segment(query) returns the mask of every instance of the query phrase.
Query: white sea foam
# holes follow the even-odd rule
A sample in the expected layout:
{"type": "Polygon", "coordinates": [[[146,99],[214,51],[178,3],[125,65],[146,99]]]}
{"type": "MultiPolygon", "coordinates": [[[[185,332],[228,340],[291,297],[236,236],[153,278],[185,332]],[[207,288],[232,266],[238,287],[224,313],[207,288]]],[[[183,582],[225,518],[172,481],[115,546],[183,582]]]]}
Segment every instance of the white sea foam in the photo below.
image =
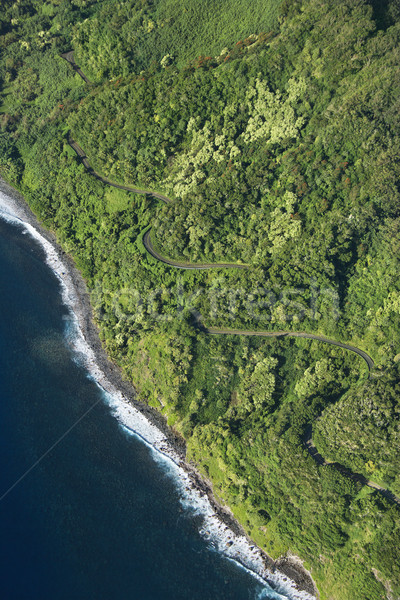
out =
{"type": "Polygon", "coordinates": [[[274,586],[276,594],[267,587],[258,598],[267,598],[299,600],[313,600],[313,596],[303,591],[297,590],[294,582],[278,571],[272,572],[266,569],[261,551],[245,537],[235,533],[223,523],[212,507],[208,498],[194,486],[187,471],[180,465],[180,458],[164,434],[141,413],[131,405],[119,390],[108,380],[96,361],[95,354],[85,338],[79,324],[82,316],[82,308],[71,276],[58,251],[36,228],[26,221],[26,214],[19,204],[10,196],[0,189],[0,217],[13,224],[22,226],[29,235],[40,243],[45,252],[46,262],[56,275],[60,282],[63,301],[70,311],[70,318],[68,326],[68,339],[78,361],[85,366],[90,376],[102,389],[105,400],[110,407],[113,415],[126,431],[141,438],[151,449],[154,459],[159,462],[174,480],[179,490],[183,507],[193,513],[203,517],[200,533],[208,542],[210,549],[223,553],[227,558],[234,561],[250,573],[264,585],[267,580],[274,586]]]}

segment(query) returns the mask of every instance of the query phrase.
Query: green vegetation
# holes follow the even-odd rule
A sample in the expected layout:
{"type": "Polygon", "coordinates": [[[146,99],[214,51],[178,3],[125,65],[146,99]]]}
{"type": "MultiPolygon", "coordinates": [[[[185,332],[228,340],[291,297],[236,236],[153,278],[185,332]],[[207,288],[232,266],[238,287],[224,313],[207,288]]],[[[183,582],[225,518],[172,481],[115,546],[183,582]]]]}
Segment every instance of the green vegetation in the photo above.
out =
{"type": "Polygon", "coordinates": [[[302,557],[315,578],[323,599],[364,600],[395,597],[400,594],[400,510],[395,503],[328,466],[318,466],[304,447],[305,432],[312,424],[314,441],[325,458],[339,462],[399,495],[399,410],[400,268],[399,105],[400,15],[395,0],[286,0],[282,2],[222,2],[186,0],[178,5],[173,1],[5,0],[0,18],[0,174],[23,192],[33,210],[75,260],[91,290],[93,306],[104,346],[144,400],[159,409],[187,442],[187,454],[212,481],[217,496],[229,506],[253,539],[275,557],[288,550],[302,557]],[[376,366],[369,380],[362,359],[338,347],[299,338],[271,338],[207,335],[198,321],[209,327],[313,332],[360,347],[373,356],[376,366]],[[249,262],[249,270],[179,271],[147,255],[141,237],[150,226],[156,247],[166,256],[187,262],[249,262]],[[88,173],[67,142],[69,134],[77,140],[98,172],[114,181],[159,191],[173,198],[172,204],[105,186],[88,173]],[[94,83],[88,86],[59,55],[74,46],[77,61],[94,83]]]}
{"type": "Polygon", "coordinates": [[[314,428],[314,439],[327,458],[333,459],[362,473],[368,478],[389,488],[400,496],[400,476],[399,472],[400,452],[399,404],[397,400],[399,393],[399,374],[394,370],[376,379],[369,380],[355,392],[342,398],[337,404],[326,409],[314,428]],[[362,427],[356,425],[362,422],[362,427]]]}
{"type": "Polygon", "coordinates": [[[103,3],[94,17],[83,21],[74,28],[72,39],[77,58],[88,76],[95,81],[129,75],[133,72],[137,73],[155,63],[159,64],[165,68],[171,65],[182,67],[205,52],[213,56],[224,52],[225,48],[240,39],[258,33],[260,25],[265,32],[277,27],[277,16],[280,0],[253,0],[250,10],[247,0],[221,0],[217,3],[213,0],[203,0],[199,3],[192,0],[182,0],[178,3],[174,0],[126,0],[122,2],[109,1],[103,3]]]}

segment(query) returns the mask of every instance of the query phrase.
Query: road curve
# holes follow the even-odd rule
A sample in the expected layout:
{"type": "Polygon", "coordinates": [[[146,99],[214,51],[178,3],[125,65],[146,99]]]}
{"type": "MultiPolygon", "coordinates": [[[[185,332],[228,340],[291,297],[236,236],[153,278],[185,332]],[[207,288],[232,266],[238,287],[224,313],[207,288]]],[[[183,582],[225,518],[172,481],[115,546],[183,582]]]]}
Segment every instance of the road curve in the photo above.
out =
{"type": "Polygon", "coordinates": [[[167,204],[172,202],[172,200],[165,196],[159,193],[143,189],[125,185],[116,183],[101,175],[94,170],[91,166],[89,162],[88,158],[86,154],[76,141],[70,138],[68,141],[69,144],[74,150],[90,174],[103,183],[119,189],[127,191],[157,198],[167,204]]]}
{"type": "MultiPolygon", "coordinates": [[[[192,263],[184,261],[176,261],[162,256],[154,247],[151,241],[149,229],[143,237],[143,243],[148,253],[156,259],[163,263],[173,267],[185,270],[224,268],[232,268],[247,269],[249,265],[238,263],[192,263]]],[[[68,142],[81,160],[88,172],[98,180],[107,185],[130,192],[141,194],[159,199],[167,204],[172,203],[171,199],[157,192],[116,183],[101,175],[92,168],[89,162],[87,155],[77,142],[70,138],[68,142]]]]}
{"type": "Polygon", "coordinates": [[[78,66],[75,62],[74,57],[74,51],[72,50],[65,53],[61,54],[61,57],[71,64],[71,65],[75,72],[79,74],[82,79],[87,83],[90,84],[92,83],[78,66]]]}
{"type": "Polygon", "coordinates": [[[273,331],[261,331],[243,330],[223,328],[224,329],[212,328],[208,328],[204,327],[203,330],[209,334],[218,335],[243,335],[250,336],[273,337],[297,337],[315,340],[340,347],[344,349],[352,352],[360,356],[366,363],[370,372],[374,366],[374,361],[366,352],[354,346],[331,339],[325,337],[320,335],[303,332],[281,331],[271,332],[273,331]]]}
{"type": "MultiPolygon", "coordinates": [[[[340,347],[358,355],[365,361],[370,372],[374,366],[374,361],[366,352],[354,346],[333,340],[319,335],[302,332],[294,332],[278,331],[274,332],[268,331],[259,331],[228,329],[209,328],[203,327],[203,331],[209,334],[218,335],[240,335],[270,337],[297,337],[315,340],[340,347]]],[[[311,457],[321,466],[325,466],[330,465],[348,477],[380,492],[383,496],[399,505],[400,507],[400,498],[396,496],[389,490],[384,488],[378,484],[369,480],[361,474],[352,471],[339,463],[326,460],[318,451],[313,442],[312,437],[312,427],[310,424],[305,433],[304,444],[311,457]]]]}
{"type": "Polygon", "coordinates": [[[317,450],[312,439],[312,426],[310,425],[305,432],[304,445],[307,450],[316,463],[322,466],[326,466],[330,465],[351,479],[380,492],[385,497],[400,506],[400,498],[395,495],[387,489],[374,482],[369,480],[363,475],[352,471],[340,463],[326,460],[317,450]]]}
{"type": "Polygon", "coordinates": [[[245,264],[233,263],[191,263],[183,261],[176,261],[164,257],[155,250],[150,237],[151,230],[148,230],[143,237],[143,244],[148,253],[156,259],[163,263],[179,269],[188,270],[197,270],[221,268],[227,268],[248,269],[249,266],[245,264]]]}
{"type": "MultiPolygon", "coordinates": [[[[366,362],[369,372],[374,368],[374,361],[366,352],[354,346],[324,337],[320,335],[303,332],[281,331],[274,332],[265,331],[242,330],[223,328],[209,328],[201,326],[204,332],[213,335],[231,335],[273,337],[297,337],[314,340],[337,346],[354,353],[358,355],[366,362]]],[[[320,455],[312,440],[312,426],[310,425],[305,433],[304,445],[312,458],[319,464],[323,466],[331,465],[348,477],[378,491],[385,497],[400,506],[400,498],[378,484],[366,479],[363,475],[355,473],[338,463],[328,461],[320,455]]],[[[218,268],[232,268],[247,269],[249,265],[229,263],[200,263],[196,264],[174,261],[160,255],[153,247],[150,236],[151,229],[143,235],[143,243],[148,253],[161,262],[179,269],[192,270],[218,268]]],[[[76,141],[69,138],[68,142],[81,159],[88,172],[105,184],[127,191],[157,198],[167,204],[173,201],[167,197],[158,193],[115,183],[97,173],[91,166],[85,153],[76,141]]],[[[73,50],[60,56],[68,61],[85,82],[91,83],[74,61],[73,50]]]]}

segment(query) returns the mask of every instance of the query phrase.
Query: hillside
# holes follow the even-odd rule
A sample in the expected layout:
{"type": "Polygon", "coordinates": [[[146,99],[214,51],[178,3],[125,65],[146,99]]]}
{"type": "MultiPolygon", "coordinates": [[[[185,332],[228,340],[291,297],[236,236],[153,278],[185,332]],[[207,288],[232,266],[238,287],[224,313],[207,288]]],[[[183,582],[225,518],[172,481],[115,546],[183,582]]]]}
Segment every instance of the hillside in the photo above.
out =
{"type": "Polygon", "coordinates": [[[187,444],[187,455],[213,483],[216,496],[228,506],[255,542],[275,558],[289,551],[303,558],[324,598],[363,600],[400,597],[400,530],[399,413],[400,267],[399,106],[400,12],[395,1],[315,0],[241,2],[183,2],[161,1],[21,0],[17,3],[6,1],[0,19],[0,175],[22,191],[34,211],[74,259],[90,287],[95,316],[105,348],[137,390],[140,397],[162,412],[187,444]],[[372,370],[350,349],[303,337],[238,335],[238,331],[311,333],[365,351],[373,364],[372,370]],[[139,194],[112,187],[93,176],[71,146],[72,139],[83,149],[93,170],[109,181],[149,192],[139,194]],[[222,263],[225,267],[180,269],[159,261],[145,249],[149,236],[156,255],[192,267],[222,263]],[[86,83],[60,55],[70,50],[91,83],[86,83]],[[332,464],[319,464],[307,449],[310,434],[319,453],[332,464]],[[366,485],[366,479],[380,486],[387,494],[366,485]]]}

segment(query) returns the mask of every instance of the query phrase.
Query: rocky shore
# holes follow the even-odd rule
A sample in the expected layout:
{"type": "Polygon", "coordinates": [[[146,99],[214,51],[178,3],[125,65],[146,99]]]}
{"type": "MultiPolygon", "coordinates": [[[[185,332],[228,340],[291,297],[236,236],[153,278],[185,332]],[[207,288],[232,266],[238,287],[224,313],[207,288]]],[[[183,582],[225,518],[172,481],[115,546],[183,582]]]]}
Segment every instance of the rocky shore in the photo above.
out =
{"type": "MultiPolygon", "coordinates": [[[[5,182],[0,179],[0,191],[11,199],[16,209],[11,216],[15,213],[22,222],[30,224],[42,237],[50,243],[68,272],[69,279],[75,291],[75,302],[73,310],[78,321],[81,332],[86,343],[92,350],[95,363],[113,388],[119,391],[125,399],[162,433],[169,447],[173,448],[174,454],[174,462],[187,473],[191,486],[203,497],[207,497],[210,504],[215,513],[224,526],[235,535],[246,538],[251,548],[255,548],[252,541],[248,538],[240,525],[234,518],[230,510],[218,503],[213,494],[211,483],[204,478],[196,469],[194,465],[188,464],[185,460],[185,442],[183,438],[167,426],[166,420],[158,411],[138,400],[133,385],[123,379],[120,369],[109,359],[100,341],[98,329],[94,321],[90,297],[86,284],[76,267],[71,257],[65,253],[58,243],[56,236],[44,228],[30,209],[22,195],[5,182]]],[[[266,571],[272,574],[279,573],[278,579],[284,582],[286,578],[291,581],[298,592],[303,592],[310,597],[319,597],[318,591],[310,573],[304,568],[300,559],[291,555],[284,556],[275,561],[262,550],[257,548],[257,552],[262,556],[266,571]]],[[[277,588],[276,580],[265,577],[272,588],[277,588]]],[[[237,562],[242,562],[238,556],[237,562]]],[[[245,562],[241,563],[247,568],[245,562]]]]}

